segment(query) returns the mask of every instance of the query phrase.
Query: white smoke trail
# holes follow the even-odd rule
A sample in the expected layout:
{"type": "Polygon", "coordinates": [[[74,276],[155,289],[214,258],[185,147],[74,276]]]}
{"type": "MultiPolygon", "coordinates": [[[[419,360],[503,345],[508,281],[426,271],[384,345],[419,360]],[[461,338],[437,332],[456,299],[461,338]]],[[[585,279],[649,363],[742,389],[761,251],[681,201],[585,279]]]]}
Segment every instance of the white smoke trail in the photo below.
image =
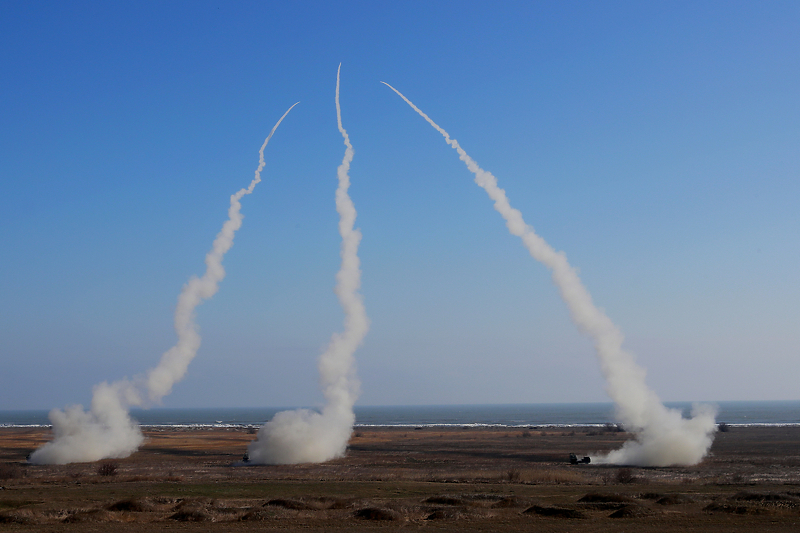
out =
{"type": "Polygon", "coordinates": [[[557,252],[529,226],[524,221],[520,212],[510,206],[504,190],[498,187],[496,178],[477,164],[444,129],[439,126],[394,87],[382,82],[396,93],[444,137],[447,143],[458,152],[460,158],[475,176],[475,182],[485,190],[494,203],[495,208],[505,220],[510,233],[521,238],[532,257],[549,268],[554,282],[568,307],[573,321],[581,331],[593,340],[602,371],[607,381],[607,392],[616,405],[618,417],[626,429],[634,432],[636,440],[625,443],[623,447],[606,455],[592,459],[598,462],[647,466],[692,465],[701,461],[710,448],[716,428],[715,419],[716,410],[710,406],[695,406],[692,419],[684,419],[679,411],[666,408],[645,382],[645,371],[636,362],[632,355],[622,349],[623,335],[613,322],[597,307],[563,252],[557,252]]]}
{"type": "Polygon", "coordinates": [[[259,430],[257,439],[248,446],[248,455],[251,462],[258,464],[288,464],[324,462],[344,455],[355,420],[353,407],[359,392],[359,384],[355,374],[354,352],[364,339],[369,326],[362,299],[358,291],[360,284],[360,262],[357,253],[362,233],[354,227],[356,211],[348,193],[350,182],[349,169],[354,153],[349,137],[342,125],[339,97],[340,64],[337,74],[336,105],[338,128],[343,137],[346,148],[343,160],[337,171],[339,184],[336,193],[336,208],[340,216],[339,231],[342,238],[340,255],[342,259],[335,290],[345,314],[343,333],[333,335],[327,348],[319,360],[320,379],[326,403],[320,412],[303,409],[278,413],[259,430]]]}
{"type": "Polygon", "coordinates": [[[54,439],[32,453],[29,461],[38,464],[60,464],[95,461],[105,458],[123,458],[136,451],[144,439],[138,424],[129,417],[128,407],[155,404],[172,391],[172,386],[183,378],[200,345],[201,340],[195,320],[195,308],[217,292],[219,282],[226,276],[221,260],[233,244],[235,232],[241,227],[242,219],[240,199],[246,194],[250,194],[261,180],[260,174],[265,165],[264,149],[280,124],[297,103],[288,109],[271,130],[259,151],[259,164],[250,185],[231,196],[228,220],[223,225],[205,259],[206,271],[202,278],[192,277],[183,288],[178,298],[174,319],[178,341],[172,348],[163,354],[157,366],[149,371],[146,376],[138,376],[132,380],[124,379],[110,384],[105,382],[94,387],[90,410],[85,412],[79,404],[61,410],[55,409],[48,414],[53,427],[54,439]]]}

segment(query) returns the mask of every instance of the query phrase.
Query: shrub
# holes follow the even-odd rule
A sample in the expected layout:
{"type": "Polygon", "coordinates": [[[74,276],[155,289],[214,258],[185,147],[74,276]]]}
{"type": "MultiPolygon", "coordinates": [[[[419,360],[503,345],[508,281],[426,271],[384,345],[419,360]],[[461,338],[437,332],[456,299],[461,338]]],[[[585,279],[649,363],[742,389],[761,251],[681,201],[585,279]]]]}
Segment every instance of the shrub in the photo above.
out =
{"type": "Polygon", "coordinates": [[[517,467],[512,467],[506,472],[506,476],[508,481],[514,483],[519,482],[521,478],[521,472],[517,467]]]}
{"type": "Polygon", "coordinates": [[[98,468],[97,473],[100,476],[116,476],[118,468],[118,464],[114,462],[106,462],[101,464],[98,468]]]}
{"type": "Polygon", "coordinates": [[[633,472],[630,468],[622,468],[617,471],[615,478],[618,483],[626,484],[635,482],[636,478],[633,472]]]}

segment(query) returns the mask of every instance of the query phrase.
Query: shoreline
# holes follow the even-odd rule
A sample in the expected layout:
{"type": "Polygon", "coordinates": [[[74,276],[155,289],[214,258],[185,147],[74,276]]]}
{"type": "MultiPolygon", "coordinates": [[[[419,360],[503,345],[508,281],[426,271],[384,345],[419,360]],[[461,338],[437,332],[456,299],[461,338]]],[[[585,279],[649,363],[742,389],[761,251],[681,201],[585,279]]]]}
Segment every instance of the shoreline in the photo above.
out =
{"type": "MultiPolygon", "coordinates": [[[[397,406],[355,406],[356,423],[363,426],[374,425],[381,426],[402,425],[406,426],[440,424],[494,424],[511,427],[532,425],[577,426],[616,423],[613,402],[587,402],[583,403],[543,403],[397,406]]],[[[145,426],[200,424],[211,425],[217,423],[241,425],[260,425],[271,419],[277,412],[297,409],[292,407],[204,408],[183,408],[155,407],[150,409],[132,408],[130,412],[133,419],[145,426]]],[[[731,424],[800,424],[800,400],[770,401],[665,402],[666,407],[679,410],[686,416],[690,415],[693,406],[698,402],[718,406],[717,421],[731,424]]],[[[0,410],[0,427],[11,425],[49,425],[49,409],[0,410]]],[[[314,406],[305,408],[315,410],[314,406]]]]}

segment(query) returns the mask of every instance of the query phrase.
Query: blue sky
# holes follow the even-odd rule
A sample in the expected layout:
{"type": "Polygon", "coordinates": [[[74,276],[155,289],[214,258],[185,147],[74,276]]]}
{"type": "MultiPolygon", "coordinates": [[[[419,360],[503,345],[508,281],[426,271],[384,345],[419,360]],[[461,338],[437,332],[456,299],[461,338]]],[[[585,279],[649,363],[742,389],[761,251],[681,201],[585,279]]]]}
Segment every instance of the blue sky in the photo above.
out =
{"type": "Polygon", "coordinates": [[[334,193],[344,146],[336,126],[334,95],[337,65],[342,62],[341,113],[355,150],[350,189],[361,229],[362,291],[373,326],[357,355],[363,405],[607,401],[592,345],[573,326],[546,269],[529,257],[451,148],[380,80],[393,84],[449,132],[484,169],[491,171],[530,225],[578,268],[589,291],[626,335],[626,345],[648,371],[648,382],[664,400],[799,399],[800,353],[800,32],[800,6],[793,2],[339,2],[11,2],[0,3],[0,356],[0,409],[45,408],[88,402],[93,384],[145,372],[175,342],[171,313],[185,280],[204,271],[203,259],[225,218],[230,195],[251,182],[262,140],[290,104],[301,102],[283,122],[265,151],[264,181],[243,202],[244,223],[224,263],[228,274],[217,295],[197,310],[204,343],[185,378],[164,401],[165,407],[318,405],[316,360],[333,332],[341,330],[342,314],[332,290],[339,260],[334,193]]]}

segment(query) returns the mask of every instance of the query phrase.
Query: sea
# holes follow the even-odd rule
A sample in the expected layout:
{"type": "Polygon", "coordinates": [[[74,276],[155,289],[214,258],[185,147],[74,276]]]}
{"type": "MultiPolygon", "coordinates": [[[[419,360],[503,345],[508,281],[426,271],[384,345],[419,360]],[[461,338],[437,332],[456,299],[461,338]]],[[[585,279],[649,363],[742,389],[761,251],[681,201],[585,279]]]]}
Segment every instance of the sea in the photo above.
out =
{"type": "MultiPolygon", "coordinates": [[[[356,427],[522,427],[533,428],[546,427],[600,427],[616,423],[614,405],[610,403],[540,403],[536,404],[385,406],[355,406],[356,427]]],[[[287,408],[155,408],[150,410],[133,409],[130,415],[144,427],[157,428],[259,427],[272,418],[275,413],[287,408]]],[[[762,401],[758,402],[725,401],[712,403],[718,407],[717,422],[733,426],[800,426],[800,401],[762,401]]],[[[0,427],[50,427],[47,410],[0,410],[0,427]]],[[[666,402],[667,407],[681,410],[685,418],[690,416],[693,404],[688,402],[666,402]]]]}

